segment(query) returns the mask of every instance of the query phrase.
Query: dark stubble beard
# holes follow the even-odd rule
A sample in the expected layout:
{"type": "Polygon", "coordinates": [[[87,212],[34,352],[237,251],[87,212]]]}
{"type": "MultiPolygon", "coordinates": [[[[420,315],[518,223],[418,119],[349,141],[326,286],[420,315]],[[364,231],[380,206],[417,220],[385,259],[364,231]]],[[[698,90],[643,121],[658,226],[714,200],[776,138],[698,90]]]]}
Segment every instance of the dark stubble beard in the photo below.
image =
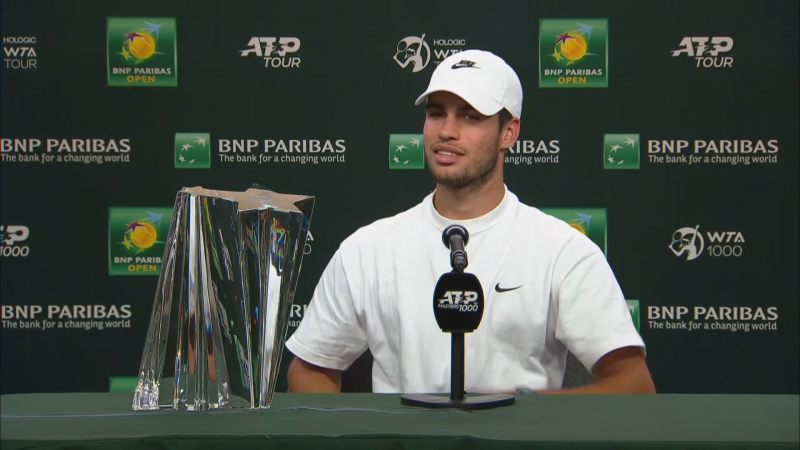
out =
{"type": "Polygon", "coordinates": [[[489,148],[485,149],[477,154],[478,159],[474,160],[471,165],[453,173],[437,173],[428,161],[429,172],[436,183],[442,185],[452,187],[462,188],[466,187],[473,191],[480,189],[488,182],[498,163],[498,158],[499,144],[489,144],[489,148]]]}

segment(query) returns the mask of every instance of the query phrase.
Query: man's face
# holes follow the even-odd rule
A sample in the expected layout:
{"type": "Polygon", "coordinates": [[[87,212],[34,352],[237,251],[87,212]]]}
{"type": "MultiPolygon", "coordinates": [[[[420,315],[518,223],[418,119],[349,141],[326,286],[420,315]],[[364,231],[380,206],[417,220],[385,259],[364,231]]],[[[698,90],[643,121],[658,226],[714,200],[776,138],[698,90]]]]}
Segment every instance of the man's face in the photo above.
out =
{"type": "Polygon", "coordinates": [[[447,92],[435,92],[428,97],[423,135],[424,139],[426,162],[435,181],[439,184],[457,187],[483,184],[497,168],[500,151],[500,139],[501,133],[498,127],[498,115],[486,117],[479,113],[460,97],[447,92]]]}

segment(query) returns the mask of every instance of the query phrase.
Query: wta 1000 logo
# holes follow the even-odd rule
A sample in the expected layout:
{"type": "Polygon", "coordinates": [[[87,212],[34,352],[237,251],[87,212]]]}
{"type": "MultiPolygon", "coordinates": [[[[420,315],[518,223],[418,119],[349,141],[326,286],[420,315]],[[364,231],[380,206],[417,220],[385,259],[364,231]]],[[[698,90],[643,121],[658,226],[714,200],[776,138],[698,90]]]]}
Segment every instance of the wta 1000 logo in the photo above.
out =
{"type": "Polygon", "coordinates": [[[705,237],[700,230],[700,225],[692,227],[683,227],[676,230],[673,235],[669,248],[675,256],[689,261],[694,260],[705,254],[712,257],[741,257],[743,254],[743,248],[745,241],[742,233],[738,231],[713,231],[705,232],[705,237]]]}

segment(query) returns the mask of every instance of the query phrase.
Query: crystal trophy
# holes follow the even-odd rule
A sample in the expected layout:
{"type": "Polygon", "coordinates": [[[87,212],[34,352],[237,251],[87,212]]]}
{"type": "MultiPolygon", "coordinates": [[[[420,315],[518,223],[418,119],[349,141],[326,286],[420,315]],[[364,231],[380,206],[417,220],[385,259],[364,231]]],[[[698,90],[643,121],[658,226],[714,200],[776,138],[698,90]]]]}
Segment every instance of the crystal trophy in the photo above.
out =
{"type": "Polygon", "coordinates": [[[255,186],[243,192],[213,190],[200,187],[183,188],[176,197],[132,406],[134,410],[171,409],[189,411],[201,411],[225,408],[269,409],[273,398],[288,328],[288,321],[298,280],[315,199],[311,196],[282,194],[255,186]]]}

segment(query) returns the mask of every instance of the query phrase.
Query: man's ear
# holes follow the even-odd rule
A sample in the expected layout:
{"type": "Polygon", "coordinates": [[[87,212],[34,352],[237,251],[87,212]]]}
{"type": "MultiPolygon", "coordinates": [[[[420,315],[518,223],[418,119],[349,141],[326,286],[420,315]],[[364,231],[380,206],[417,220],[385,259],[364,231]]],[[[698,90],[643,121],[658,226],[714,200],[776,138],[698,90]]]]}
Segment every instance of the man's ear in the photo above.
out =
{"type": "Polygon", "coordinates": [[[500,148],[504,149],[512,147],[516,142],[519,136],[521,123],[519,118],[513,117],[509,122],[502,127],[500,134],[500,148]]]}

